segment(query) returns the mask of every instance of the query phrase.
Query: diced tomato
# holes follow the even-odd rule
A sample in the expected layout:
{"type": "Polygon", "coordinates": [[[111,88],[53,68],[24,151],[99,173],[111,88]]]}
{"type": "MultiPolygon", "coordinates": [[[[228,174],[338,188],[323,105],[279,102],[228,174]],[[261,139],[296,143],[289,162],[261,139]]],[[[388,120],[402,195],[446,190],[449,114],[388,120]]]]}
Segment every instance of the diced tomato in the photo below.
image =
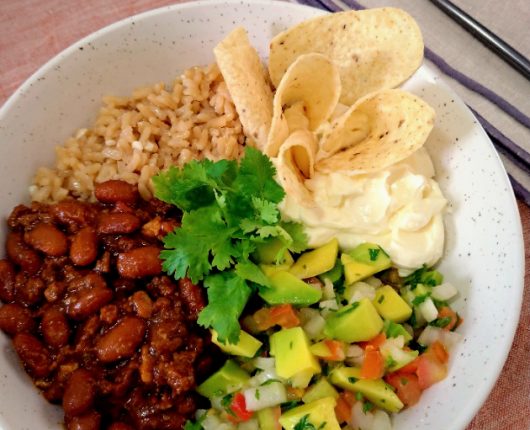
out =
{"type": "Polygon", "coordinates": [[[440,361],[435,352],[428,350],[417,358],[417,373],[419,385],[421,389],[425,389],[442,380],[447,376],[447,368],[446,364],[440,361]]]}
{"type": "Polygon", "coordinates": [[[449,356],[449,355],[443,344],[439,341],[434,341],[429,347],[427,351],[427,353],[433,353],[436,357],[441,363],[447,363],[449,356]]]}
{"type": "Polygon", "coordinates": [[[229,409],[232,413],[228,413],[228,419],[235,423],[247,421],[253,416],[253,411],[248,411],[246,407],[246,403],[244,395],[239,392],[234,395],[231,403],[229,409]]]}
{"type": "Polygon", "coordinates": [[[257,311],[253,314],[253,318],[259,331],[264,331],[276,325],[282,326],[282,328],[292,328],[300,325],[300,321],[292,305],[290,304],[281,304],[283,305],[274,306],[270,308],[263,308],[257,311]]]}
{"type": "Polygon", "coordinates": [[[365,349],[365,354],[363,362],[361,369],[361,378],[368,379],[378,379],[382,377],[384,373],[384,360],[381,353],[373,345],[368,345],[365,349]]]}
{"type": "Polygon", "coordinates": [[[351,400],[350,396],[346,396],[345,393],[351,394],[353,398],[353,402],[355,402],[355,398],[353,393],[349,392],[342,392],[336,400],[335,413],[339,423],[349,422],[351,418],[352,413],[352,409],[353,403],[350,404],[351,400]]]}
{"type": "Polygon", "coordinates": [[[418,357],[411,362],[399,369],[399,372],[402,373],[408,373],[406,374],[412,373],[416,373],[418,366],[418,357]]]}
{"type": "Polygon", "coordinates": [[[386,336],[384,332],[382,332],[370,340],[368,341],[363,342],[359,342],[359,344],[363,349],[370,345],[377,349],[386,341],[386,336]]]}
{"type": "Polygon", "coordinates": [[[400,371],[389,374],[385,377],[386,382],[395,388],[397,392],[396,394],[403,403],[407,406],[412,406],[418,402],[422,393],[417,376],[413,374],[401,373],[401,369],[400,371]]]}
{"type": "Polygon", "coordinates": [[[442,329],[449,331],[453,329],[459,322],[459,318],[456,312],[451,309],[451,308],[447,306],[444,306],[439,309],[438,314],[438,318],[444,318],[448,317],[452,320],[442,329]]]}
{"type": "Polygon", "coordinates": [[[321,358],[328,361],[343,361],[345,358],[345,345],[342,341],[327,339],[323,341],[331,353],[327,356],[321,358]]]}

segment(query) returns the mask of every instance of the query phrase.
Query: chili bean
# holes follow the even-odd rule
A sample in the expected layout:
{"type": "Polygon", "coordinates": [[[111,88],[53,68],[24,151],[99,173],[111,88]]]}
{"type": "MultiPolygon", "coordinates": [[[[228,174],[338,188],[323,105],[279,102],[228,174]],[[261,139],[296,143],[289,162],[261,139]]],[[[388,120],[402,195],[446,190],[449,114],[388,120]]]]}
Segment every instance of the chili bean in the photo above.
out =
{"type": "Polygon", "coordinates": [[[117,268],[120,275],[126,278],[140,278],[148,276],[154,276],[160,274],[162,270],[162,265],[159,257],[160,249],[154,246],[145,246],[147,247],[136,248],[130,251],[119,254],[117,262],[117,268]]]}
{"type": "Polygon", "coordinates": [[[204,308],[206,304],[206,300],[204,296],[204,292],[202,288],[194,284],[187,278],[183,278],[179,280],[179,287],[181,296],[185,302],[190,314],[191,319],[197,319],[200,312],[204,308]]]}
{"type": "Polygon", "coordinates": [[[45,378],[51,371],[51,367],[52,363],[50,355],[42,343],[37,338],[30,334],[26,333],[17,333],[13,340],[14,347],[27,371],[36,378],[45,378]]]}
{"type": "Polygon", "coordinates": [[[112,300],[113,294],[111,290],[107,288],[100,288],[96,287],[79,291],[68,296],[65,302],[67,306],[67,313],[69,317],[78,320],[84,319],[90,316],[112,300]]]}
{"type": "Polygon", "coordinates": [[[130,299],[137,314],[139,316],[147,320],[151,315],[153,307],[153,303],[148,294],[144,291],[137,291],[132,295],[130,299]]]}
{"type": "Polygon", "coordinates": [[[16,290],[16,296],[17,300],[27,305],[33,305],[37,303],[42,300],[46,286],[43,280],[39,277],[33,277],[26,280],[23,284],[18,286],[16,290]]]}
{"type": "Polygon", "coordinates": [[[87,369],[76,369],[70,376],[66,384],[63,397],[63,408],[66,415],[71,417],[80,415],[92,408],[96,393],[96,383],[92,374],[87,369]]]}
{"type": "Polygon", "coordinates": [[[105,234],[126,234],[134,232],[140,227],[141,221],[136,215],[125,213],[103,213],[99,216],[98,223],[98,228],[97,226],[98,233],[105,234]]]}
{"type": "Polygon", "coordinates": [[[44,313],[41,322],[41,329],[45,342],[49,345],[55,348],[61,347],[67,344],[70,336],[70,328],[66,317],[62,311],[55,307],[49,307],[44,313]]]}
{"type": "Polygon", "coordinates": [[[14,300],[15,274],[15,270],[12,264],[7,260],[0,260],[0,301],[5,303],[10,302],[14,300]]]}
{"type": "Polygon", "coordinates": [[[98,252],[98,244],[96,232],[92,227],[85,227],[77,232],[73,237],[70,249],[70,259],[75,265],[84,266],[91,264],[97,258],[98,252]]]}
{"type": "Polygon", "coordinates": [[[75,227],[84,226],[91,222],[93,218],[93,213],[90,208],[90,207],[78,201],[72,200],[64,200],[50,207],[50,211],[56,220],[71,227],[75,227]]]}
{"type": "Polygon", "coordinates": [[[71,419],[67,421],[67,430],[100,430],[101,418],[100,414],[95,411],[90,412],[80,416],[76,416],[71,419]]]}
{"type": "Polygon", "coordinates": [[[19,265],[22,269],[31,274],[35,274],[40,268],[42,264],[42,260],[38,254],[24,243],[21,232],[10,232],[7,237],[6,246],[7,255],[15,264],[19,265]]]}
{"type": "Polygon", "coordinates": [[[39,223],[31,230],[25,233],[24,238],[26,242],[35,249],[42,252],[47,255],[58,257],[63,255],[67,252],[68,246],[67,236],[61,231],[51,224],[39,223]]]}
{"type": "Polygon", "coordinates": [[[30,313],[29,310],[17,304],[6,304],[0,308],[0,329],[7,333],[9,335],[13,336],[18,333],[32,331],[35,325],[30,313]]]}
{"type": "Polygon", "coordinates": [[[131,357],[142,341],[146,330],[146,325],[144,320],[136,317],[126,316],[121,321],[98,340],[96,344],[96,351],[99,359],[104,362],[107,363],[131,357]]]}
{"type": "Polygon", "coordinates": [[[124,202],[130,204],[134,204],[138,197],[137,187],[121,180],[109,180],[102,183],[96,184],[94,192],[96,199],[103,203],[111,203],[124,202]]]}
{"type": "Polygon", "coordinates": [[[61,298],[66,290],[67,286],[65,282],[61,281],[54,281],[49,283],[47,287],[44,292],[44,295],[47,301],[51,303],[55,302],[61,298]]]}

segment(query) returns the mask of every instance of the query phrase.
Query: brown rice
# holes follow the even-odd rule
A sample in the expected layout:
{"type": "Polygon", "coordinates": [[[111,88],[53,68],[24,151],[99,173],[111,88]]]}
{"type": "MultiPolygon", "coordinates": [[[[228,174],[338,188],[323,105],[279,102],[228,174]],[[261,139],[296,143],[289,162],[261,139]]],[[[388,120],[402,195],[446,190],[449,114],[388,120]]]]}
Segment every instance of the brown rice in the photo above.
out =
{"type": "Polygon", "coordinates": [[[62,146],[56,147],[56,163],[53,169],[42,167],[37,170],[30,192],[33,200],[47,203],[60,201],[68,196],[93,201],[94,184],[111,179],[121,179],[133,184],[137,184],[142,198],[152,198],[153,190],[150,178],[158,172],[172,165],[181,165],[193,159],[208,158],[214,160],[225,158],[237,158],[241,155],[245,142],[242,127],[226,86],[216,64],[202,68],[196,67],[187,70],[177,79],[169,90],[161,83],[134,91],[131,97],[103,97],[104,104],[92,128],[81,129],[62,146]]]}

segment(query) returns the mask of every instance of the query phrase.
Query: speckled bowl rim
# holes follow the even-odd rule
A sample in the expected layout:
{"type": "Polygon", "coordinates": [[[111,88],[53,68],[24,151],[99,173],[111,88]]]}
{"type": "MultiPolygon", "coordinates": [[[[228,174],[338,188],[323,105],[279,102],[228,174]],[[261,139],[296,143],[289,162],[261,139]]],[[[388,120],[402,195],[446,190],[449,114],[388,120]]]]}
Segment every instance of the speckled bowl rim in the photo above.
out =
{"type": "MultiPolygon", "coordinates": [[[[17,102],[20,97],[33,85],[64,59],[83,46],[105,34],[134,22],[175,10],[196,9],[221,4],[229,4],[234,5],[249,3],[255,6],[261,6],[287,8],[296,13],[296,10],[310,9],[322,14],[327,12],[302,5],[280,1],[255,0],[248,2],[242,2],[238,0],[226,0],[221,2],[214,0],[200,0],[187,3],[166,6],[144,12],[115,22],[88,35],[66,48],[44,64],[27,79],[6,101],[0,109],[0,122],[6,114],[17,102]]],[[[459,415],[458,420],[454,422],[455,428],[463,428],[470,422],[489,395],[502,370],[504,364],[508,356],[519,320],[524,284],[524,247],[522,231],[519,221],[517,233],[520,251],[518,265],[521,282],[517,289],[518,294],[513,294],[513,317],[506,326],[504,341],[498,350],[496,358],[496,374],[491,376],[487,383],[482,383],[480,391],[467,403],[468,413],[459,415]]],[[[477,127],[483,138],[489,145],[497,158],[500,174],[505,176],[505,181],[509,183],[507,176],[501,161],[486,133],[477,121],[477,127]]],[[[429,75],[437,75],[436,71],[425,64],[420,68],[429,75]]],[[[517,205],[512,191],[512,202],[514,214],[519,220],[517,205]]],[[[439,80],[438,84],[445,87],[458,100],[462,103],[458,96],[444,83],[439,80]]],[[[476,120],[472,112],[466,108],[466,115],[476,120]]]]}

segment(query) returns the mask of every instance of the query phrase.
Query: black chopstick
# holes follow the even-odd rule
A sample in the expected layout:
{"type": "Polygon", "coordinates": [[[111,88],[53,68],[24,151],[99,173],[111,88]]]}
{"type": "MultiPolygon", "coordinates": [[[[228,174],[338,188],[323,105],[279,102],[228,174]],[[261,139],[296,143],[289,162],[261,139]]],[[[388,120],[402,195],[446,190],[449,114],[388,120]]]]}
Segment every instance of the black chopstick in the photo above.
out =
{"type": "Polygon", "coordinates": [[[435,5],[480,41],[488,48],[496,53],[513,67],[520,71],[523,76],[530,80],[530,61],[500,38],[458,7],[448,0],[429,0],[435,5]]]}

